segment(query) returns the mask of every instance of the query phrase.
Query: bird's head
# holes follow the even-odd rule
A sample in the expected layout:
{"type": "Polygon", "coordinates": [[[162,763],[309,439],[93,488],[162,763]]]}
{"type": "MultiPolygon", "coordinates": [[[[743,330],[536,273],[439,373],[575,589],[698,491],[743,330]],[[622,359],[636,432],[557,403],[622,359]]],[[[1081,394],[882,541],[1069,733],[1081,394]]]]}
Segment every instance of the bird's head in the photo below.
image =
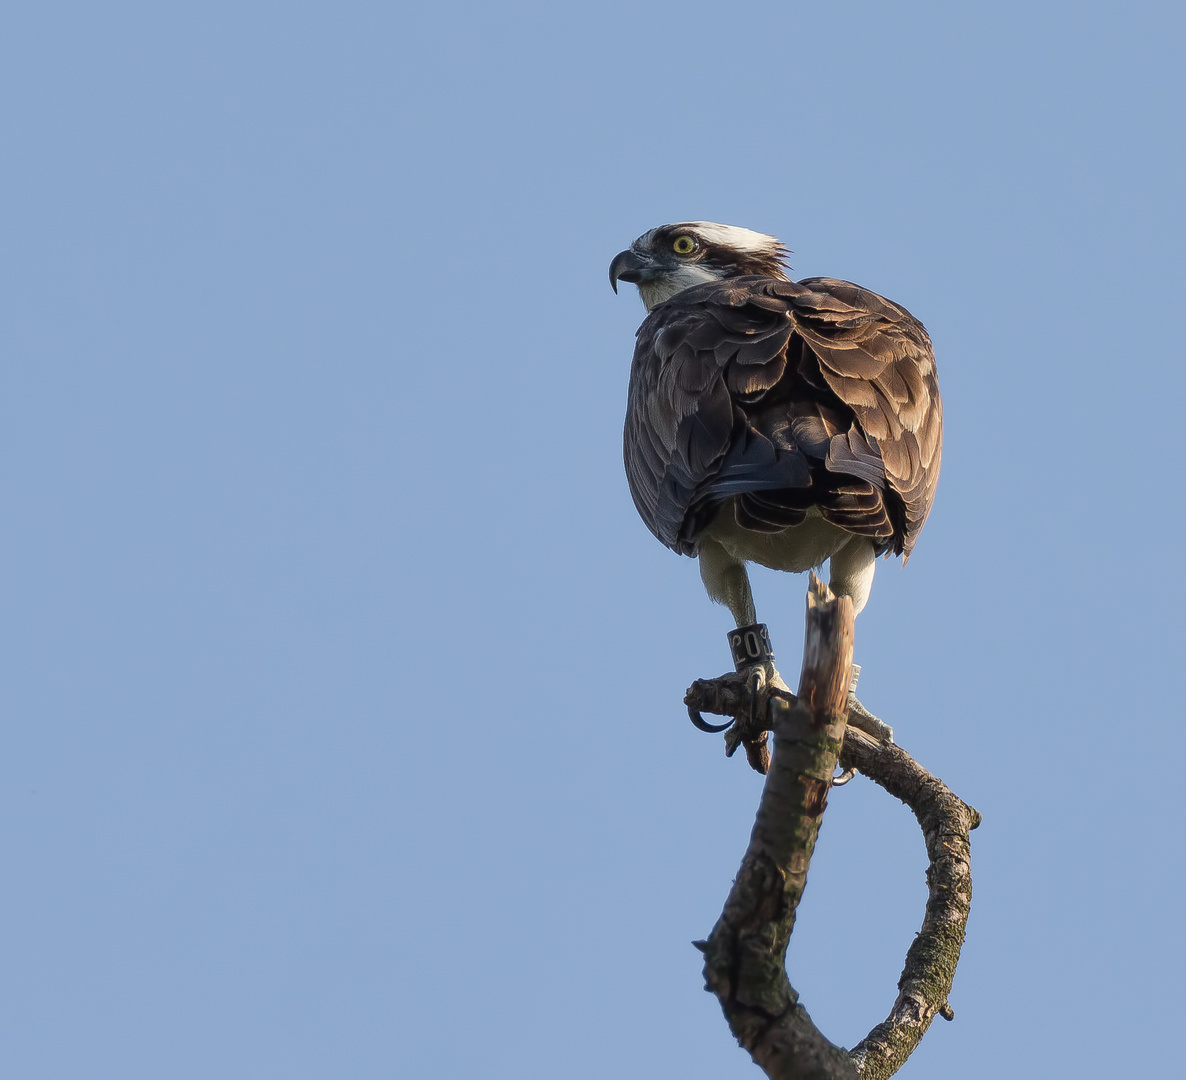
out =
{"type": "Polygon", "coordinates": [[[738,227],[709,222],[684,222],[651,229],[615,257],[610,266],[610,281],[616,293],[619,280],[635,284],[648,311],[686,289],[697,284],[745,275],[759,274],[786,279],[784,261],[789,251],[774,237],[738,227]]]}

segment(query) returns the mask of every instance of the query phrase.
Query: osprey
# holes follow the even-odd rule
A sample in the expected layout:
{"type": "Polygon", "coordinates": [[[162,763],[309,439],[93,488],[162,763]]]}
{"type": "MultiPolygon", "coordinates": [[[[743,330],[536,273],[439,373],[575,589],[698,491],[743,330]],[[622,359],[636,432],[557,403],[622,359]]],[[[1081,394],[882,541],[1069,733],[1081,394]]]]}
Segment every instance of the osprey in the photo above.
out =
{"type": "Polygon", "coordinates": [[[625,468],[635,505],[650,531],[669,548],[696,558],[710,598],[729,607],[739,628],[757,623],[746,563],[799,573],[829,561],[830,588],[851,597],[858,614],[868,601],[877,555],[893,553],[908,559],[931,507],[941,463],[942,408],[931,342],[923,326],[906,309],[853,283],[824,277],[792,282],[785,271],[786,248],[773,236],[711,222],[688,222],[651,229],[613,259],[608,275],[616,293],[619,280],[635,284],[649,313],[638,331],[630,378],[624,436],[625,468]]]}

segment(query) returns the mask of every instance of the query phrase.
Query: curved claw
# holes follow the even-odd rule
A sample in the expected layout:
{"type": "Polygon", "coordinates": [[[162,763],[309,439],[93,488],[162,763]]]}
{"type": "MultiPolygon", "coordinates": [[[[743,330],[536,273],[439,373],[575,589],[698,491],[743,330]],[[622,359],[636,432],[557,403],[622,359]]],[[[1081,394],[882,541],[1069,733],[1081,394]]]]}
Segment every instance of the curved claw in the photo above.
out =
{"type": "Polygon", "coordinates": [[[751,732],[756,732],[758,728],[757,721],[759,694],[765,682],[764,674],[759,668],[755,668],[746,679],[746,684],[750,697],[749,719],[751,732]]]}
{"type": "Polygon", "coordinates": [[[855,769],[850,768],[843,771],[840,775],[833,777],[831,784],[832,788],[845,785],[857,774],[855,769]]]}
{"type": "Polygon", "coordinates": [[[731,720],[723,724],[718,725],[710,724],[704,721],[698,710],[693,706],[689,704],[688,709],[689,718],[694,726],[700,731],[713,734],[723,732],[732,726],[733,721],[731,720]]]}

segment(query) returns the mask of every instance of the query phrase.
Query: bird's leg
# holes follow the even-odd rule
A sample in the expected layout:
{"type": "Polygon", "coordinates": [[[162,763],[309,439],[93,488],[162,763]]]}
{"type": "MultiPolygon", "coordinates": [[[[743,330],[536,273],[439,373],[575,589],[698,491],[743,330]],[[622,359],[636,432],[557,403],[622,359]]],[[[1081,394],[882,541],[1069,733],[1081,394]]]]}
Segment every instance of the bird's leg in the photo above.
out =
{"type": "Polygon", "coordinates": [[[744,708],[728,710],[736,718],[732,725],[715,726],[705,724],[694,706],[688,712],[694,723],[703,730],[725,730],[726,754],[731,757],[739,745],[744,745],[750,765],[764,774],[769,766],[767,705],[770,690],[787,688],[773,663],[774,658],[764,627],[757,624],[751,589],[745,565],[718,543],[702,540],[699,554],[699,563],[702,579],[711,598],[729,608],[738,626],[729,636],[736,671],[715,680],[724,696],[746,703],[744,708]]]}
{"type": "Polygon", "coordinates": [[[848,702],[848,723],[875,738],[881,743],[893,744],[893,728],[867,710],[856,696],[856,689],[861,669],[859,665],[853,663],[848,702]]]}
{"type": "Polygon", "coordinates": [[[711,599],[728,607],[739,627],[757,622],[749,579],[744,563],[736,559],[720,543],[702,538],[699,549],[698,562],[703,583],[711,599]]]}
{"type": "Polygon", "coordinates": [[[869,539],[854,535],[829,559],[829,585],[835,595],[847,595],[853,600],[854,616],[860,614],[869,598],[876,565],[876,554],[874,545],[869,539]]]}
{"type": "MultiPolygon", "coordinates": [[[[747,571],[743,562],[737,559],[718,543],[704,538],[700,545],[698,562],[703,583],[711,599],[728,607],[739,629],[758,623],[747,571]]],[[[772,660],[753,665],[762,671],[764,689],[789,689],[779,674],[772,660]]]]}
{"type": "MultiPolygon", "coordinates": [[[[830,586],[835,594],[851,596],[854,606],[854,614],[859,614],[868,601],[876,564],[876,553],[872,541],[854,535],[840,550],[833,554],[829,563],[830,586]]],[[[850,688],[848,722],[884,743],[892,743],[892,728],[866,709],[856,696],[856,687],[861,667],[854,664],[850,688]]]]}
{"type": "MultiPolygon", "coordinates": [[[[851,664],[851,678],[849,690],[847,723],[859,729],[884,744],[893,744],[893,729],[878,717],[868,711],[856,696],[856,688],[861,670],[859,665],[851,664]]],[[[850,766],[832,780],[832,787],[842,786],[851,780],[857,771],[850,766]]]]}

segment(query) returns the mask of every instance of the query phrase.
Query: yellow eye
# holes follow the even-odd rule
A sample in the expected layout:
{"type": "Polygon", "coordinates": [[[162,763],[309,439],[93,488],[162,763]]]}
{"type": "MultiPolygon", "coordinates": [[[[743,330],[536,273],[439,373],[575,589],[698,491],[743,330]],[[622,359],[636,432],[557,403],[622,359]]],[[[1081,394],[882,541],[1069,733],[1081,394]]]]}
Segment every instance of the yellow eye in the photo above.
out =
{"type": "Polygon", "coordinates": [[[673,249],[676,254],[683,255],[690,255],[696,248],[696,242],[694,238],[685,234],[676,238],[673,243],[673,249]]]}

